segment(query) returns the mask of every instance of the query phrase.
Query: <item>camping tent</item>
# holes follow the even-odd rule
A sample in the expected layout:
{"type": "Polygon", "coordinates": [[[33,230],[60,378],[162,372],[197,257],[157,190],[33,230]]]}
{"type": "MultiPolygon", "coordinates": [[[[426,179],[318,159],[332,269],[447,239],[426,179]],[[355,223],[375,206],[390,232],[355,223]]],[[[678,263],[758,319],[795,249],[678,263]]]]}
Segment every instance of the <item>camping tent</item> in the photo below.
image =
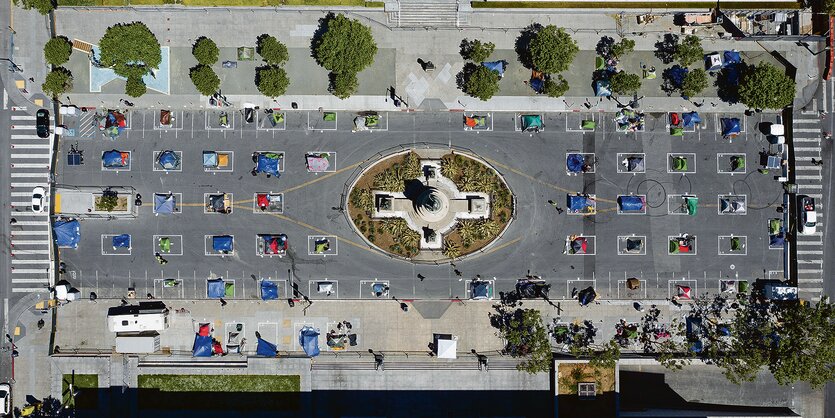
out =
{"type": "Polygon", "coordinates": [[[595,211],[596,204],[593,198],[582,195],[568,195],[568,203],[567,201],[568,210],[573,213],[577,213],[584,212],[591,213],[595,211]]]}
{"type": "Polygon", "coordinates": [[[233,251],[233,237],[228,235],[221,236],[212,236],[212,247],[214,251],[219,252],[229,252],[233,251]]]}
{"type": "Polygon", "coordinates": [[[503,77],[505,69],[505,61],[493,61],[491,62],[482,62],[482,66],[490,70],[498,73],[500,77],[503,77]]]}
{"type": "Polygon", "coordinates": [[[112,150],[103,152],[102,159],[104,167],[110,168],[121,167],[125,167],[129,164],[129,160],[130,154],[127,152],[123,152],[116,150],[112,150]]]}
{"type": "Polygon", "coordinates": [[[722,134],[725,138],[737,136],[741,132],[740,121],[738,118],[721,118],[722,134]]]}
{"type": "Polygon", "coordinates": [[[630,156],[624,160],[623,164],[626,168],[628,172],[641,172],[645,171],[644,157],[640,156],[630,156]]]}
{"type": "MultiPolygon", "coordinates": [[[[99,118],[98,122],[98,126],[101,131],[103,131],[112,138],[116,137],[127,128],[127,121],[125,115],[120,112],[113,110],[109,110],[107,114],[99,118]]],[[[101,116],[98,113],[97,116],[101,116]]]]}
{"type": "Polygon", "coordinates": [[[729,67],[742,62],[741,57],[739,52],[735,50],[726,50],[723,54],[723,60],[722,67],[729,67]]]}
{"type": "Polygon", "coordinates": [[[674,171],[687,171],[688,169],[688,162],[686,158],[685,157],[677,156],[673,156],[672,159],[672,167],[674,171]]]}
{"type": "Polygon", "coordinates": [[[736,199],[732,200],[728,198],[721,198],[720,201],[720,209],[721,213],[746,213],[745,202],[736,199]]]}
{"type": "Polygon", "coordinates": [[[644,247],[644,243],[643,239],[631,237],[626,239],[625,246],[625,251],[628,253],[641,253],[644,247]]]}
{"type": "Polygon", "coordinates": [[[486,281],[471,281],[472,293],[472,299],[477,300],[482,300],[490,298],[490,289],[489,287],[490,283],[486,281]]]}
{"type": "Polygon", "coordinates": [[[159,122],[161,126],[171,126],[172,124],[173,118],[170,110],[165,109],[161,109],[159,122]]]}
{"type": "Polygon", "coordinates": [[[683,127],[691,127],[702,122],[702,120],[697,112],[689,112],[687,113],[683,113],[682,116],[683,123],[683,127]]]}
{"type": "Polygon", "coordinates": [[[685,207],[686,205],[687,214],[691,216],[695,216],[697,212],[698,202],[698,197],[688,196],[684,197],[685,207]]]}
{"type": "Polygon", "coordinates": [[[328,158],[328,154],[306,154],[306,160],[307,166],[309,171],[314,172],[323,172],[328,170],[330,163],[328,158]]]}
{"type": "Polygon", "coordinates": [[[541,115],[522,115],[521,118],[522,126],[522,130],[527,132],[531,131],[538,132],[543,129],[542,119],[541,115]]]}
{"type": "Polygon", "coordinates": [[[569,250],[570,254],[585,254],[587,251],[587,247],[588,243],[586,237],[578,237],[574,239],[569,243],[569,250]]]}
{"type": "Polygon", "coordinates": [[[677,88],[681,88],[687,75],[689,71],[687,68],[682,67],[678,65],[676,65],[665,71],[667,77],[670,81],[672,87],[677,88]]]}
{"type": "Polygon", "coordinates": [[[267,254],[275,254],[284,253],[288,248],[288,240],[286,234],[280,234],[276,235],[270,235],[264,236],[264,240],[265,248],[264,252],[267,254]]]}
{"type": "Polygon", "coordinates": [[[319,239],[315,241],[314,246],[315,244],[315,251],[318,255],[319,254],[323,253],[329,250],[329,240],[324,238],[323,239],[319,239]]]}
{"type": "Polygon", "coordinates": [[[265,340],[261,338],[257,338],[257,342],[256,355],[260,356],[271,357],[275,357],[277,354],[277,347],[276,345],[265,340]]]}
{"type": "Polygon", "coordinates": [[[732,171],[736,171],[745,168],[745,156],[743,155],[736,155],[730,157],[731,169],[732,171]]]}
{"type": "Polygon", "coordinates": [[[221,298],[225,296],[225,289],[224,280],[221,278],[216,278],[218,279],[207,280],[207,297],[217,299],[221,298]]]}
{"type": "Polygon", "coordinates": [[[315,357],[319,355],[319,350],[318,341],[319,331],[309,326],[305,326],[301,328],[299,335],[299,343],[302,348],[306,354],[310,357],[315,357]]]}
{"type": "Polygon", "coordinates": [[[131,248],[131,236],[128,234],[122,234],[120,235],[113,236],[112,241],[112,246],[115,248],[131,248]]]}
{"type": "Polygon", "coordinates": [[[158,162],[163,169],[168,170],[177,170],[180,166],[180,158],[174,151],[170,150],[165,150],[158,155],[158,162]]]}
{"type": "Polygon", "coordinates": [[[175,209],[176,200],[173,194],[154,194],[154,212],[160,214],[170,214],[174,213],[175,209]]]}
{"type": "Polygon", "coordinates": [[[674,126],[670,128],[670,134],[673,136],[683,136],[684,134],[684,130],[682,127],[674,126]]]}
{"type": "Polygon", "coordinates": [[[619,196],[617,200],[619,207],[622,212],[640,212],[644,210],[646,203],[645,196],[619,196]]]}
{"type": "Polygon", "coordinates": [[[588,287],[579,291],[577,295],[578,297],[578,301],[582,307],[594,301],[597,295],[593,287],[588,287]]]}
{"type": "Polygon", "coordinates": [[[258,153],[257,159],[256,172],[263,173],[274,176],[278,179],[280,177],[279,168],[279,161],[282,157],[278,154],[274,153],[258,153]]]}
{"type": "Polygon", "coordinates": [[[203,167],[208,168],[214,168],[218,166],[218,156],[217,152],[211,151],[203,151],[203,167]]]}
{"type": "Polygon", "coordinates": [[[772,247],[779,247],[784,245],[785,243],[785,238],[783,234],[784,233],[778,233],[780,234],[771,235],[769,239],[769,246],[772,247]]]}
{"type": "Polygon", "coordinates": [[[439,359],[457,359],[457,338],[451,335],[434,334],[435,351],[439,359]]]}
{"type": "Polygon", "coordinates": [[[682,299],[686,299],[688,300],[692,298],[691,293],[692,295],[692,291],[691,287],[682,285],[677,285],[677,296],[682,299]]]}
{"type": "Polygon", "coordinates": [[[57,220],[53,226],[53,231],[57,244],[59,248],[77,248],[80,238],[80,226],[78,221],[73,219],[74,220],[57,220]]]}
{"type": "Polygon", "coordinates": [[[278,298],[278,286],[276,282],[272,281],[265,280],[261,280],[260,284],[261,292],[261,296],[262,300],[274,300],[278,298]]]}
{"type": "Polygon", "coordinates": [[[611,83],[607,80],[597,80],[594,84],[595,96],[600,97],[608,97],[612,95],[611,87],[611,83]]]}
{"type": "Polygon", "coordinates": [[[225,213],[226,209],[225,202],[225,194],[213,194],[208,196],[209,202],[209,207],[212,211],[220,213],[225,213]]]}
{"type": "Polygon", "coordinates": [[[714,71],[718,70],[722,68],[722,56],[718,53],[713,53],[705,56],[705,69],[708,71],[714,71]]]}
{"type": "Polygon", "coordinates": [[[213,349],[212,348],[212,337],[207,335],[204,336],[196,333],[193,348],[193,357],[211,357],[213,349]]]}
{"type": "Polygon", "coordinates": [[[579,154],[573,153],[575,154],[568,154],[566,162],[567,170],[573,173],[578,173],[583,172],[583,168],[585,164],[585,158],[583,154],[579,154]]]}

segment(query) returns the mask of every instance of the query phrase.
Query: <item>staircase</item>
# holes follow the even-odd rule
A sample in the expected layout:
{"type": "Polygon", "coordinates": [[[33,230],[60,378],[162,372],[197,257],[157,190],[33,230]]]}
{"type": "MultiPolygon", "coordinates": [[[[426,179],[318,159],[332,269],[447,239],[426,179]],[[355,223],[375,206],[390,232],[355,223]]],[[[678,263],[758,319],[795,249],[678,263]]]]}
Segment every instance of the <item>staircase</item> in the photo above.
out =
{"type": "Polygon", "coordinates": [[[466,26],[466,19],[463,15],[459,13],[459,6],[457,2],[434,2],[423,0],[411,1],[407,0],[399,2],[399,11],[393,11],[388,14],[388,23],[390,27],[417,28],[453,28],[466,26]]]}
{"type": "Polygon", "coordinates": [[[73,39],[72,45],[73,49],[89,54],[93,51],[92,50],[93,45],[89,43],[77,39],[73,39]]]}

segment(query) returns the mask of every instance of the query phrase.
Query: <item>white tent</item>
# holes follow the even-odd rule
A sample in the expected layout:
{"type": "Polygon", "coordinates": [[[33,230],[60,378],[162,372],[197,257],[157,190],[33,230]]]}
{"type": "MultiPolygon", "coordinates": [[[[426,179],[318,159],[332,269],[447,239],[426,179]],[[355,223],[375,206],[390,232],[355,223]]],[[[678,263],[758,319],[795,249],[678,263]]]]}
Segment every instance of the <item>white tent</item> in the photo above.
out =
{"type": "Polygon", "coordinates": [[[437,357],[443,359],[457,359],[457,337],[453,336],[449,336],[449,338],[444,338],[438,337],[436,345],[437,357]]]}

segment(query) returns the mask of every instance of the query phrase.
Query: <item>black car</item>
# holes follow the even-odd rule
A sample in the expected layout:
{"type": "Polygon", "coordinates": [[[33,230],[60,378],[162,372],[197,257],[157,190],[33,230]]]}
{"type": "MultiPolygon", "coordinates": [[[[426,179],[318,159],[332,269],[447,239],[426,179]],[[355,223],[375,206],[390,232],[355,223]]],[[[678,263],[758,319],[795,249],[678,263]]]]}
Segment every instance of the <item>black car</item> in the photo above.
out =
{"type": "Polygon", "coordinates": [[[50,134],[49,119],[49,111],[45,109],[39,109],[36,114],[36,124],[37,136],[41,138],[48,138],[50,134]]]}

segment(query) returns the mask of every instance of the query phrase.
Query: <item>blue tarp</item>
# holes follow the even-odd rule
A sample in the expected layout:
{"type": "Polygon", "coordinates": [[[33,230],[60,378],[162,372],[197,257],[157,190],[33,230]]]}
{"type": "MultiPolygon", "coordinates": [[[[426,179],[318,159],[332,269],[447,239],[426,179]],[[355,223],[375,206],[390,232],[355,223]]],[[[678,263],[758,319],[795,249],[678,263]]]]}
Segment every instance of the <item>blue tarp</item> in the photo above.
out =
{"type": "Polygon", "coordinates": [[[489,282],[482,281],[480,282],[474,282],[472,290],[472,298],[489,298],[489,282]]]}
{"type": "Polygon", "coordinates": [[[320,351],[319,352],[318,340],[319,332],[315,329],[309,326],[305,326],[300,330],[299,339],[299,343],[303,349],[306,354],[310,357],[315,357],[319,355],[320,351]]]}
{"type": "Polygon", "coordinates": [[[213,151],[203,151],[203,166],[209,168],[213,167],[217,167],[218,163],[217,153],[213,151]]]}
{"type": "Polygon", "coordinates": [[[702,120],[697,112],[691,112],[682,114],[683,124],[684,127],[691,127],[697,124],[702,123],[702,120]]]}
{"type": "Polygon", "coordinates": [[[262,280],[260,284],[261,290],[261,296],[262,300],[274,300],[278,298],[278,287],[277,283],[272,281],[262,280]]]}
{"type": "Polygon", "coordinates": [[[155,194],[154,197],[154,212],[160,214],[169,214],[174,213],[175,207],[175,199],[173,195],[155,194]]]}
{"type": "Polygon", "coordinates": [[[774,235],[770,236],[770,240],[769,245],[773,247],[780,246],[784,245],[785,241],[784,235],[780,234],[776,234],[778,235],[774,235]]]}
{"type": "Polygon", "coordinates": [[[741,131],[740,124],[740,120],[737,118],[721,118],[722,134],[726,137],[739,134],[741,131]]]}
{"type": "Polygon", "coordinates": [[[610,82],[607,80],[599,80],[594,83],[595,92],[596,97],[607,97],[612,95],[610,82]]]}
{"type": "Polygon", "coordinates": [[[618,203],[620,207],[621,211],[643,211],[644,207],[644,201],[641,197],[635,196],[619,196],[618,199],[618,203]]]}
{"type": "Polygon", "coordinates": [[[212,236],[212,247],[214,251],[219,252],[223,251],[227,251],[231,252],[233,249],[233,240],[232,236],[225,235],[223,236],[212,236]]]}
{"type": "Polygon", "coordinates": [[[592,302],[596,299],[596,293],[593,287],[588,287],[578,292],[578,302],[583,306],[584,306],[592,302]]]}
{"type": "Polygon", "coordinates": [[[739,52],[735,50],[726,50],[723,54],[723,67],[727,67],[731,66],[735,64],[741,63],[741,57],[739,52]]]}
{"type": "Polygon", "coordinates": [[[544,84],[544,80],[540,78],[532,78],[530,81],[530,87],[537,93],[541,93],[543,92],[544,84]]]}
{"type": "Polygon", "coordinates": [[[583,167],[585,163],[585,157],[581,154],[568,154],[566,163],[567,169],[570,172],[578,173],[583,171],[583,167]]]}
{"type": "Polygon", "coordinates": [[[572,195],[568,195],[568,206],[570,211],[584,211],[588,207],[594,205],[592,201],[584,196],[572,195]]]}
{"type": "Polygon", "coordinates": [[[217,299],[221,298],[225,296],[225,284],[222,278],[210,280],[207,281],[207,297],[217,299]]]}
{"type": "Polygon", "coordinates": [[[80,228],[78,220],[59,220],[54,223],[53,228],[54,234],[58,247],[63,248],[77,248],[80,237],[80,228]]]}
{"type": "Polygon", "coordinates": [[[278,178],[280,177],[279,168],[279,162],[280,158],[277,154],[267,153],[268,154],[260,153],[259,152],[257,160],[256,171],[259,172],[269,174],[278,178]]]}
{"type": "Polygon", "coordinates": [[[212,357],[212,336],[201,336],[196,334],[193,346],[193,357],[212,357]]]}
{"type": "Polygon", "coordinates": [[[109,151],[105,151],[102,155],[103,166],[108,168],[115,167],[122,167],[126,166],[128,162],[123,160],[122,156],[122,152],[117,150],[113,150],[109,151]]]}
{"type": "Polygon", "coordinates": [[[503,76],[505,68],[504,61],[494,61],[492,62],[482,62],[482,65],[490,70],[497,72],[500,76],[503,76]]]}
{"type": "Polygon", "coordinates": [[[682,87],[685,78],[689,71],[688,69],[677,65],[672,67],[668,71],[668,75],[672,86],[678,88],[682,87]]]}
{"type": "Polygon", "coordinates": [[[724,70],[724,77],[726,84],[735,86],[739,84],[740,73],[739,72],[738,66],[734,64],[730,66],[726,66],[724,70]]]}
{"type": "Polygon", "coordinates": [[[170,150],[166,150],[159,154],[158,159],[159,164],[163,169],[170,170],[176,169],[179,167],[180,159],[175,152],[170,150]]]}
{"type": "Polygon", "coordinates": [[[122,235],[117,235],[112,238],[112,246],[115,248],[130,248],[131,240],[131,236],[128,234],[120,234],[122,235]]]}
{"type": "Polygon", "coordinates": [[[260,356],[273,357],[277,356],[277,349],[276,345],[265,340],[261,338],[257,338],[257,343],[256,354],[260,356]]]}

